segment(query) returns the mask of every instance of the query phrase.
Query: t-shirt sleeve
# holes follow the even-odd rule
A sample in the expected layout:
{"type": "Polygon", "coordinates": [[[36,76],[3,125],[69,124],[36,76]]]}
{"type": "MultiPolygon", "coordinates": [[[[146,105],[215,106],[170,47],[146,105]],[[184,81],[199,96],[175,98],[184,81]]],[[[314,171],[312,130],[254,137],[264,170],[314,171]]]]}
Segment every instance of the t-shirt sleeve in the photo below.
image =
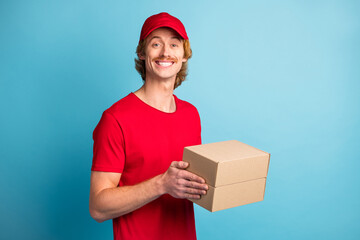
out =
{"type": "Polygon", "coordinates": [[[124,167],[125,161],[124,138],[122,130],[120,125],[118,121],[109,113],[105,111],[102,116],[100,120],[93,133],[93,138],[94,142],[93,149],[93,154],[92,171],[98,171],[113,172],[122,173],[124,167]]]}

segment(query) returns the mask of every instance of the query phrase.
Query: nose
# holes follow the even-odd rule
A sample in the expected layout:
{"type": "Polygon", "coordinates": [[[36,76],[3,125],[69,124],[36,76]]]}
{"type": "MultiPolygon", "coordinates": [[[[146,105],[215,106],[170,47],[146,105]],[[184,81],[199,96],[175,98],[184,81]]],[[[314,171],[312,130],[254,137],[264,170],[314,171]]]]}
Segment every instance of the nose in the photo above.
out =
{"type": "Polygon", "coordinates": [[[164,44],[162,50],[161,54],[163,55],[161,56],[168,57],[169,57],[171,52],[170,46],[166,44],[164,44]]]}

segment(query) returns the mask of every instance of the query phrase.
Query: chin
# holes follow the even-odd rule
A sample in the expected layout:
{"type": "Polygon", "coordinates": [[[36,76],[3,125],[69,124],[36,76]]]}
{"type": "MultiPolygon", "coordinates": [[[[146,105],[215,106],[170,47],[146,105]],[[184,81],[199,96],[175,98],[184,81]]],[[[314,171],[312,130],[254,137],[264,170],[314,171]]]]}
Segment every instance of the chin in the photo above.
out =
{"type": "Polygon", "coordinates": [[[174,79],[175,81],[176,77],[177,74],[157,74],[156,76],[157,78],[166,79],[174,79]]]}

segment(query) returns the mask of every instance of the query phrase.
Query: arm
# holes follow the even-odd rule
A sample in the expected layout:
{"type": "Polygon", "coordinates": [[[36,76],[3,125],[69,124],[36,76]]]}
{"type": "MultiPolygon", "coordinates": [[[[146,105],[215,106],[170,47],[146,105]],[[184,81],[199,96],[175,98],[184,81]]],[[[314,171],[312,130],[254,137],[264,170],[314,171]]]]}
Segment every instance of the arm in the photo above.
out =
{"type": "Polygon", "coordinates": [[[99,222],[118,217],[133,211],[156,199],[162,195],[167,193],[176,198],[188,198],[199,199],[201,195],[206,194],[207,186],[204,180],[196,175],[185,170],[188,165],[186,162],[173,161],[166,172],[156,176],[148,180],[132,186],[124,186],[118,187],[118,183],[121,177],[121,173],[97,172],[93,171],[91,174],[90,195],[90,202],[89,207],[91,216],[97,221],[99,222]]]}

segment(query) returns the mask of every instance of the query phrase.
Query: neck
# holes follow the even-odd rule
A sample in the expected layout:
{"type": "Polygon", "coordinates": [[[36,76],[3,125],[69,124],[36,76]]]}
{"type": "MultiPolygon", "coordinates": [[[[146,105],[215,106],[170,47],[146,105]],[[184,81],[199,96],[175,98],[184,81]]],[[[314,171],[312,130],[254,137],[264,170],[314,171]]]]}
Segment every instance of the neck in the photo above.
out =
{"type": "Polygon", "coordinates": [[[169,113],[176,111],[176,106],[175,101],[173,95],[173,90],[175,79],[161,80],[155,80],[150,78],[146,78],[144,85],[138,90],[134,94],[147,104],[161,111],[169,113]]]}

